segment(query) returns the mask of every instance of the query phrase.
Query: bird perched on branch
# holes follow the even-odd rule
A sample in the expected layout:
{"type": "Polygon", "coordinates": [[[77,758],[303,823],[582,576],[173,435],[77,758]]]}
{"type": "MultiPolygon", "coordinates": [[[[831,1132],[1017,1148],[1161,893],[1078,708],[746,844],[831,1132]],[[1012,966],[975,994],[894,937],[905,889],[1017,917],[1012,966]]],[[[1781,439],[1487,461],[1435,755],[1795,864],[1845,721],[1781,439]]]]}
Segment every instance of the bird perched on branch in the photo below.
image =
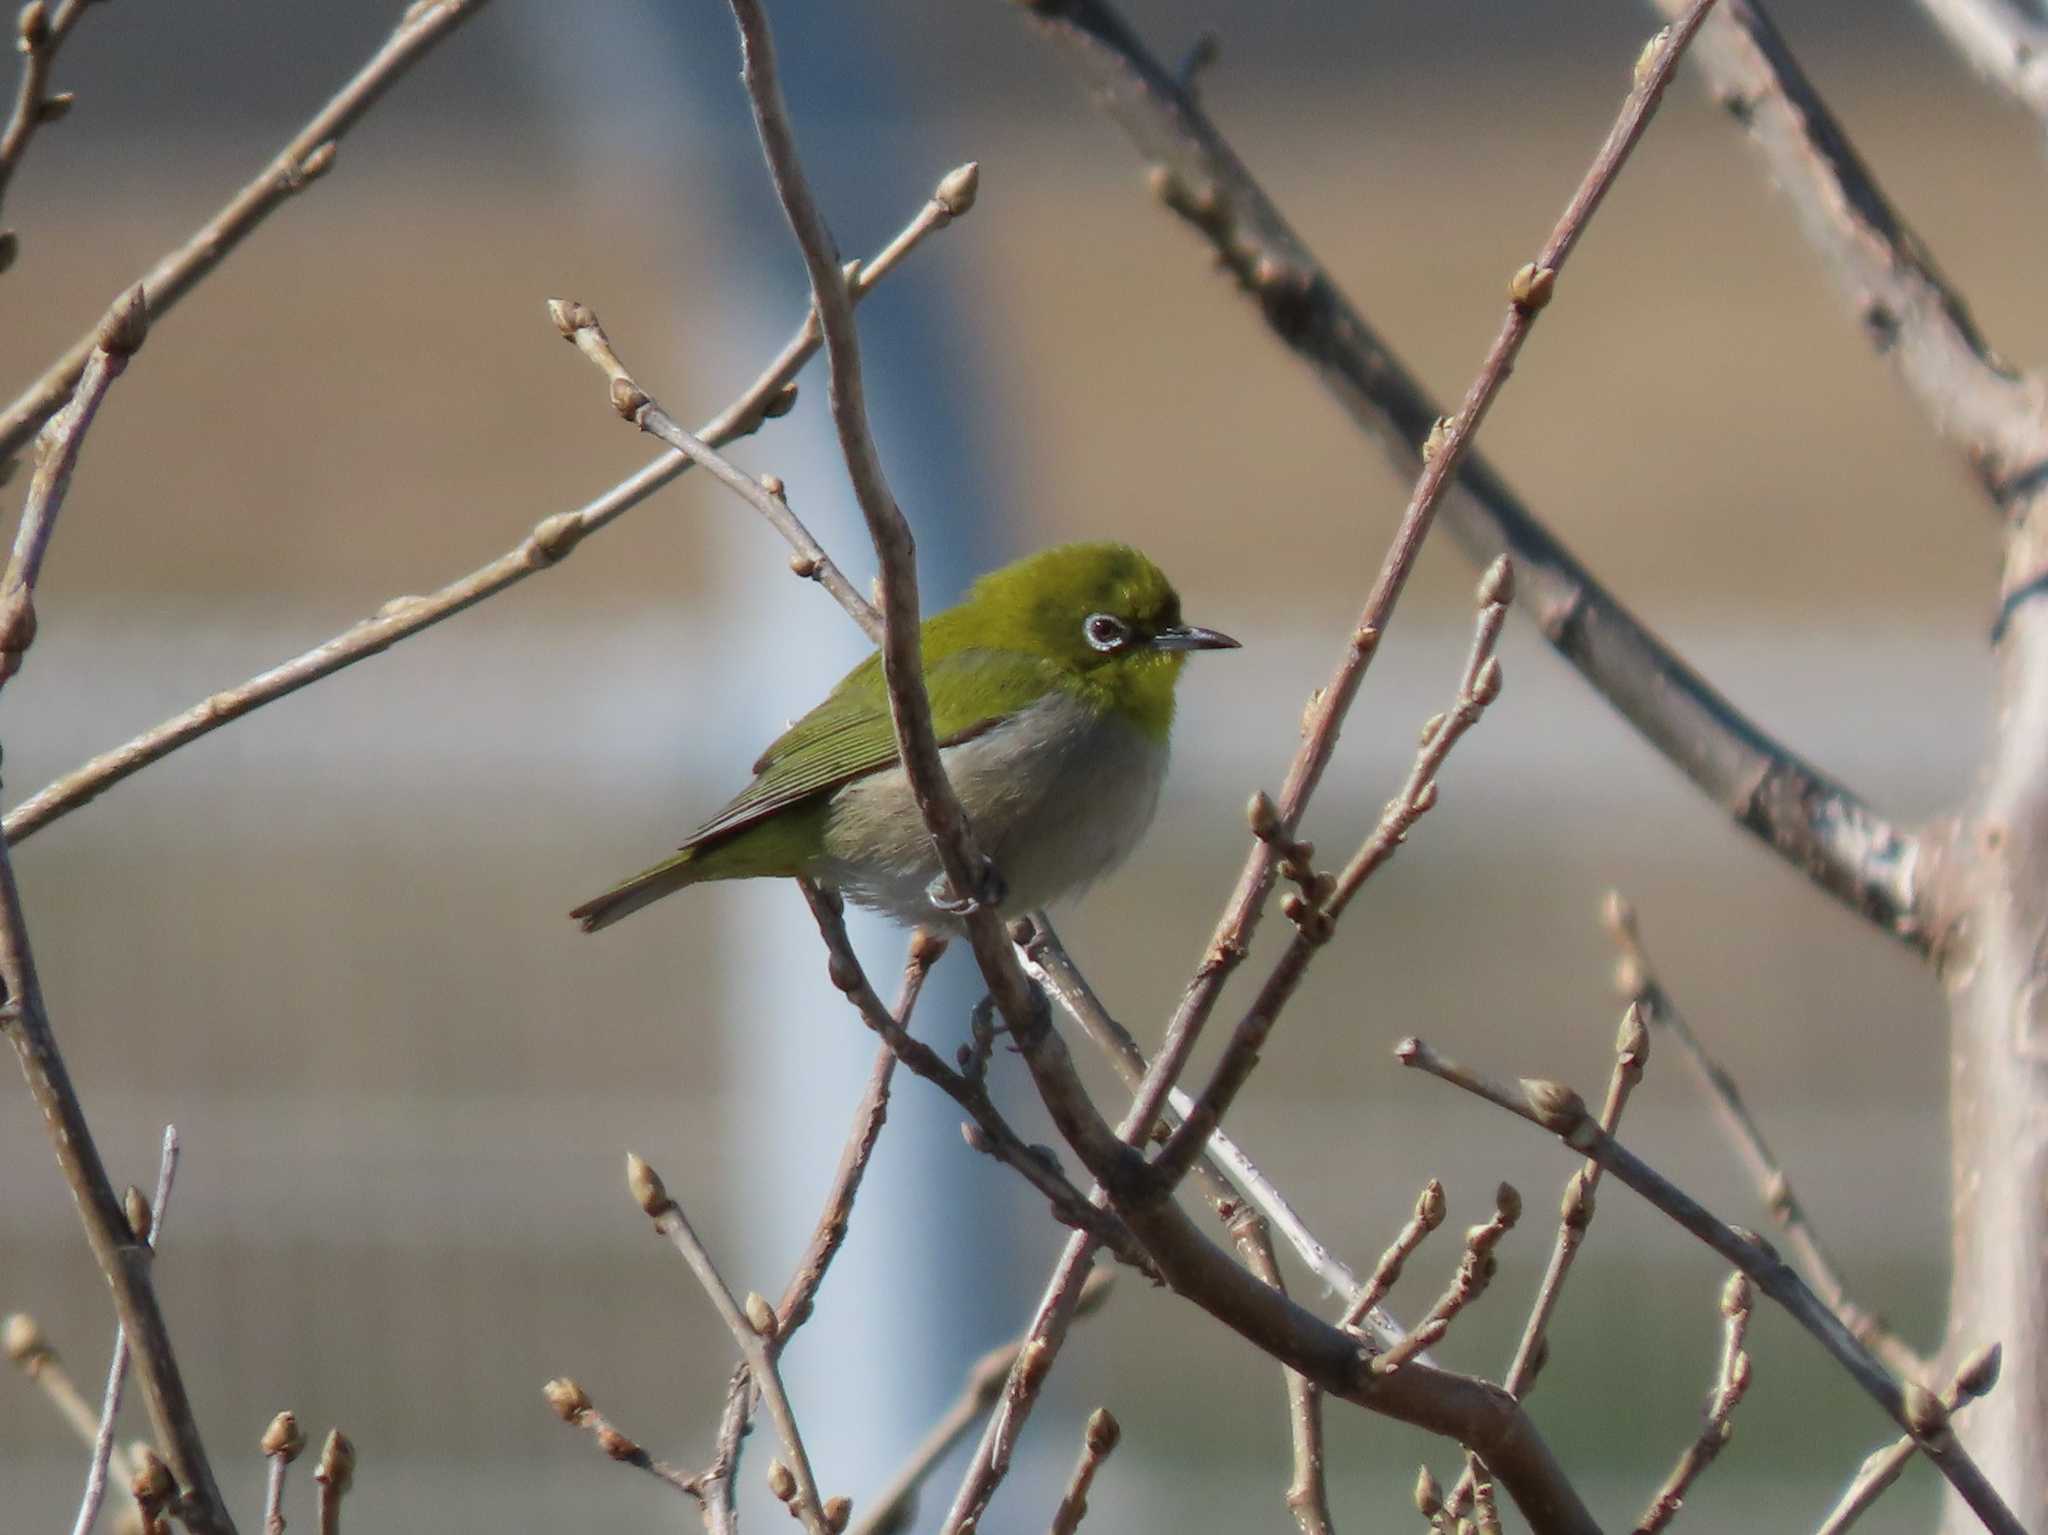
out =
{"type": "MultiPolygon", "coordinates": [[[[1229,636],[1183,623],[1178,595],[1161,571],[1137,550],[1115,543],[1076,543],[1048,549],[981,577],[963,602],[923,623],[920,644],[934,730],[949,779],[997,873],[999,904],[1026,911],[1082,887],[1122,862],[1153,816],[1167,761],[1175,691],[1187,652],[1238,647],[1229,636]]],[[[964,908],[948,886],[900,762],[879,653],[855,667],[821,704],[790,727],[755,763],[753,782],[664,861],[572,911],[587,932],[597,930],[679,889],[710,880],[809,876],[908,925],[945,925],[964,908]]]]}

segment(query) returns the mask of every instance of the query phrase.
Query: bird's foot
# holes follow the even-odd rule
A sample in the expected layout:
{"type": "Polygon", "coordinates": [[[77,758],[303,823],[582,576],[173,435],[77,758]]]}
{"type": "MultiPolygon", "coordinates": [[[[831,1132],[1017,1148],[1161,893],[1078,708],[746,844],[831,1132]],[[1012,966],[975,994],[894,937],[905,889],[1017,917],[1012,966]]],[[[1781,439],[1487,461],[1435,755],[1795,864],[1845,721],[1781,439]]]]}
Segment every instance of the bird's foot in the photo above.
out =
{"type": "Polygon", "coordinates": [[[974,894],[964,897],[957,892],[949,878],[943,872],[929,883],[926,891],[927,899],[936,910],[951,916],[964,918],[979,910],[998,908],[1007,897],[1008,886],[992,861],[984,855],[977,889],[974,894]]]}

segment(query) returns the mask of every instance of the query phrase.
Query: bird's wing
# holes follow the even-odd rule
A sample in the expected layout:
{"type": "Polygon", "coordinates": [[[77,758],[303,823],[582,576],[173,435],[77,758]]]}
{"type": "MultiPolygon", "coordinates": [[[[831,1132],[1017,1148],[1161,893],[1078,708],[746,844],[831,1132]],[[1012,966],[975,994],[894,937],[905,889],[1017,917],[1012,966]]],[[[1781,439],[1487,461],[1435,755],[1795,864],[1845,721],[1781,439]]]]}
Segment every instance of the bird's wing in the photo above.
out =
{"type": "MultiPolygon", "coordinates": [[[[878,657],[873,657],[849,674],[824,702],[793,724],[755,763],[756,778],[732,801],[690,835],[685,847],[731,834],[793,804],[894,764],[898,760],[894,729],[878,657]]],[[[1002,723],[1017,711],[1000,702],[1036,699],[1046,686],[1040,663],[1027,655],[989,650],[959,651],[927,665],[925,676],[936,738],[942,747],[958,744],[1002,723]]]]}

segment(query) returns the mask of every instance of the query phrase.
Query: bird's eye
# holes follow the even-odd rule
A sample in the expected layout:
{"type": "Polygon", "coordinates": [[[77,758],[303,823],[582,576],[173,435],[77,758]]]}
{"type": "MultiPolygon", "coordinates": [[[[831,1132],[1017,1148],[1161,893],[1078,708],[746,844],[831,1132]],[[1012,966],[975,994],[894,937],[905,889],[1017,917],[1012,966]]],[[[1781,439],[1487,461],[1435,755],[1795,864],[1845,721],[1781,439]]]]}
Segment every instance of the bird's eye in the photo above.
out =
{"type": "Polygon", "coordinates": [[[1129,639],[1130,629],[1121,619],[1106,613],[1097,613],[1089,616],[1084,623],[1084,637],[1093,648],[1103,651],[1114,651],[1129,639]]]}

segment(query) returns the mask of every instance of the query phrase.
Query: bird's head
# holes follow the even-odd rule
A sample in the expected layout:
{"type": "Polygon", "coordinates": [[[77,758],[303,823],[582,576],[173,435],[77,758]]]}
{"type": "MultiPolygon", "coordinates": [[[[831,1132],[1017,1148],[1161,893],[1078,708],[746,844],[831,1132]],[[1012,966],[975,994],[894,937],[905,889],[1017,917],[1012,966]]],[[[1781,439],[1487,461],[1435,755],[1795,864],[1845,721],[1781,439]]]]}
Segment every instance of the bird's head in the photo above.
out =
{"type": "Polygon", "coordinates": [[[1179,595],[1153,561],[1126,544],[1089,542],[1060,545],[1022,559],[982,577],[962,604],[946,615],[945,649],[986,648],[1028,654],[1040,660],[1059,682],[1106,708],[1128,715],[1136,725],[1163,736],[1172,721],[1173,689],[1187,654],[1196,650],[1237,648],[1239,642],[1223,634],[1183,623],[1179,595]]]}

